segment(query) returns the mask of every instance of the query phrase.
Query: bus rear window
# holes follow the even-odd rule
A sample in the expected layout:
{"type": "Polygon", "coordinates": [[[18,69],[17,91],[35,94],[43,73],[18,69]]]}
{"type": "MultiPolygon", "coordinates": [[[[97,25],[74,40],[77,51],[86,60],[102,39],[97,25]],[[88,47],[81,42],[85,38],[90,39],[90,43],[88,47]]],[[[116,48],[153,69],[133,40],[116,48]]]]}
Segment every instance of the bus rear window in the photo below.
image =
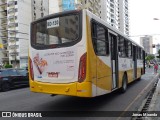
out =
{"type": "Polygon", "coordinates": [[[33,47],[44,48],[50,48],[50,46],[55,47],[60,47],[64,45],[70,45],[70,43],[74,43],[79,40],[78,39],[80,35],[80,15],[78,14],[74,14],[70,15],[58,17],[55,17],[51,18],[51,17],[47,19],[41,20],[40,21],[33,24],[32,25],[31,32],[32,37],[31,38],[31,44],[33,47]]]}

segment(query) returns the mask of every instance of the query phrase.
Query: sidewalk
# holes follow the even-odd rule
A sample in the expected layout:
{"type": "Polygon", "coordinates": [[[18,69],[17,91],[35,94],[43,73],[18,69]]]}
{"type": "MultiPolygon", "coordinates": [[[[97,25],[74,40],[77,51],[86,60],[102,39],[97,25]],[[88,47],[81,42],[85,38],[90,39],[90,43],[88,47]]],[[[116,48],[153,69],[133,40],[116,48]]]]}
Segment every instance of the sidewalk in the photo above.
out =
{"type": "Polygon", "coordinates": [[[160,113],[160,79],[159,78],[160,74],[160,70],[159,69],[157,75],[159,80],[158,81],[155,92],[154,93],[150,104],[149,107],[148,111],[152,111],[151,112],[155,111],[156,113],[159,112],[158,115],[158,117],[147,117],[147,119],[145,120],[160,120],[160,115],[159,117],[160,113]]]}

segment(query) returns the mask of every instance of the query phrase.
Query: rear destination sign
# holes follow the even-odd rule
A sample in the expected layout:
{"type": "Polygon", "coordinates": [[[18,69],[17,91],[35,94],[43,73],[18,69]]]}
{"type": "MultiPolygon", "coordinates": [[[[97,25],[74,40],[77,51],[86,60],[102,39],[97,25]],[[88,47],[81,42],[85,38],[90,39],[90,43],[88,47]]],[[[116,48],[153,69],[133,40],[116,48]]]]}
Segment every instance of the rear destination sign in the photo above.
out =
{"type": "Polygon", "coordinates": [[[47,28],[50,28],[59,27],[59,18],[53,18],[55,19],[51,19],[47,20],[47,28]]]}

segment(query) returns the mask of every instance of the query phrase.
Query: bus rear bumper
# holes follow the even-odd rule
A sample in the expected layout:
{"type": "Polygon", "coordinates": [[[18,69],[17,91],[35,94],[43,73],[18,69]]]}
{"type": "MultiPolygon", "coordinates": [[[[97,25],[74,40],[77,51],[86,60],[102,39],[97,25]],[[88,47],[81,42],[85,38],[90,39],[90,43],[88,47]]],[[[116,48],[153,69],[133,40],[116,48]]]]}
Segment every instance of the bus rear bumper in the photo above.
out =
{"type": "Polygon", "coordinates": [[[89,82],[77,83],[79,82],[64,84],[57,84],[45,83],[34,81],[30,81],[30,89],[32,92],[45,93],[49,94],[66,95],[72,96],[85,97],[92,97],[91,87],[91,83],[89,82]]]}

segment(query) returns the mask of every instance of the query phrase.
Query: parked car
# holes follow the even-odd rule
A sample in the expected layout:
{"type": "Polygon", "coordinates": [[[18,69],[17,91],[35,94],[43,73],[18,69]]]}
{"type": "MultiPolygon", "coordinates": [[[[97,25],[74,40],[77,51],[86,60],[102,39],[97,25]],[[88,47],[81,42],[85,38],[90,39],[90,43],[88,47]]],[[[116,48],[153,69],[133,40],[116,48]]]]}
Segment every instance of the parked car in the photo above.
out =
{"type": "Polygon", "coordinates": [[[12,88],[18,87],[20,86],[25,86],[23,85],[28,86],[29,86],[29,82],[28,71],[24,69],[1,69],[0,72],[0,90],[3,91],[7,91],[11,89],[12,88]]]}

